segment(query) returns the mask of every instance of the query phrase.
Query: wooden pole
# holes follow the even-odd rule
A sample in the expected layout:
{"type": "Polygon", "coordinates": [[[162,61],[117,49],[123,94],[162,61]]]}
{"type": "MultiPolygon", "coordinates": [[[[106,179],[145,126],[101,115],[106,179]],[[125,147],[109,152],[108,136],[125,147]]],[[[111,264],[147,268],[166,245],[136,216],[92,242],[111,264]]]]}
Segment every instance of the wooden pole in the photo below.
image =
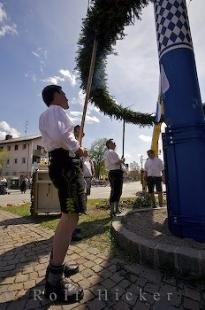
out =
{"type": "Polygon", "coordinates": [[[88,103],[90,95],[90,93],[92,82],[94,72],[96,57],[97,46],[97,42],[96,37],[94,40],[92,54],[90,67],[89,72],[88,80],[86,90],[86,94],[85,101],[84,105],[82,118],[81,121],[81,126],[80,130],[79,139],[80,145],[82,145],[83,129],[84,129],[85,120],[87,111],[88,103]]]}
{"type": "Polygon", "coordinates": [[[124,157],[125,143],[125,121],[123,118],[123,132],[122,145],[122,156],[124,157]]]}

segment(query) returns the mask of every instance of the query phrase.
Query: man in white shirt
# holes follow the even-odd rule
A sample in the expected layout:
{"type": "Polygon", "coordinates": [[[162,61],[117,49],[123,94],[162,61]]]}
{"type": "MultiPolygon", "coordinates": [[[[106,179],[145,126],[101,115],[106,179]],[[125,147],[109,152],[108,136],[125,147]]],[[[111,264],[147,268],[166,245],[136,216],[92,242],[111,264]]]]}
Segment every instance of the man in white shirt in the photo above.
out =
{"type": "Polygon", "coordinates": [[[120,160],[119,156],[115,151],[116,145],[112,138],[106,141],[106,147],[108,148],[108,152],[107,150],[104,157],[105,161],[105,165],[106,167],[109,171],[109,175],[108,175],[110,183],[111,188],[110,197],[110,206],[111,210],[110,211],[111,217],[119,213],[119,206],[120,198],[122,194],[123,182],[123,172],[121,167],[125,160],[123,156],[120,160]]]}
{"type": "Polygon", "coordinates": [[[49,85],[44,88],[42,92],[42,98],[48,108],[45,112],[41,114],[39,121],[39,128],[41,132],[45,147],[49,153],[49,175],[54,185],[58,190],[61,212],[61,217],[55,232],[50,260],[46,273],[45,296],[51,299],[55,293],[56,301],[70,303],[83,298],[83,289],[77,285],[70,282],[66,283],[65,278],[79,271],[78,265],[68,265],[63,263],[71,240],[72,234],[77,224],[80,213],[85,213],[86,208],[85,199],[85,189],[82,169],[80,160],[78,158],[84,155],[84,149],[80,147],[79,143],[75,138],[73,132],[73,124],[65,112],[69,107],[68,101],[61,87],[56,85],[49,85]],[[74,153],[77,158],[71,157],[69,152],[74,153]]]}
{"type": "Polygon", "coordinates": [[[86,194],[87,196],[90,195],[91,189],[91,183],[94,173],[94,165],[89,155],[87,150],[85,148],[84,156],[82,157],[83,165],[83,173],[86,184],[86,194]]]}
{"type": "Polygon", "coordinates": [[[148,191],[150,195],[153,206],[155,209],[156,205],[154,191],[155,185],[158,196],[159,206],[162,207],[163,205],[162,185],[162,177],[164,170],[164,166],[162,160],[155,156],[155,154],[153,150],[149,150],[147,151],[148,157],[148,159],[146,160],[144,168],[145,172],[145,179],[147,183],[148,189],[148,191]]]}

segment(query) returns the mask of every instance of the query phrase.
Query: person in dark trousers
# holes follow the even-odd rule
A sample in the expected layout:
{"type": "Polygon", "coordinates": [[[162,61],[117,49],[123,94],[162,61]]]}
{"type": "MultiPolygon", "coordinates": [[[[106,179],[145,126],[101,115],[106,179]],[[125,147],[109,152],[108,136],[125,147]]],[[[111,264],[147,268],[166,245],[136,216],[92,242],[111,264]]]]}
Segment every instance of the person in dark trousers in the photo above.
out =
{"type": "Polygon", "coordinates": [[[92,179],[94,175],[95,171],[93,162],[90,157],[88,151],[85,149],[84,155],[82,159],[83,163],[83,173],[86,184],[86,196],[89,196],[91,192],[91,185],[92,179]]]}
{"type": "Polygon", "coordinates": [[[46,272],[45,287],[44,296],[51,299],[55,295],[55,301],[68,303],[75,302],[83,298],[83,289],[79,286],[65,279],[79,270],[79,266],[75,264],[71,265],[64,263],[65,256],[69,246],[73,232],[76,227],[79,218],[79,214],[85,213],[86,209],[85,188],[83,175],[81,165],[79,158],[84,155],[84,149],[80,146],[73,133],[73,125],[70,119],[65,112],[69,107],[69,103],[61,87],[56,85],[48,85],[43,89],[42,94],[43,100],[48,107],[46,111],[41,114],[39,121],[39,128],[41,132],[44,144],[49,153],[49,175],[54,185],[57,189],[61,208],[61,217],[55,232],[50,259],[46,272]],[[70,156],[70,152],[75,154],[77,158],[70,156]]]}
{"type": "Polygon", "coordinates": [[[104,157],[106,166],[109,171],[109,179],[111,188],[110,197],[110,213],[112,218],[116,214],[120,213],[119,206],[120,198],[122,194],[123,182],[123,174],[122,165],[125,161],[124,157],[120,158],[118,154],[115,152],[116,146],[115,141],[114,143],[113,139],[109,139],[106,143],[107,150],[104,157]]]}
{"type": "Polygon", "coordinates": [[[152,207],[155,208],[156,204],[154,192],[155,186],[158,196],[159,207],[162,207],[163,205],[162,183],[162,179],[164,172],[164,165],[161,159],[156,156],[154,151],[150,149],[150,150],[147,151],[148,159],[146,160],[144,168],[145,172],[145,179],[147,183],[148,190],[152,204],[152,207]]]}
{"type": "Polygon", "coordinates": [[[23,175],[20,180],[20,189],[21,193],[25,193],[27,188],[27,186],[26,179],[23,175]]]}

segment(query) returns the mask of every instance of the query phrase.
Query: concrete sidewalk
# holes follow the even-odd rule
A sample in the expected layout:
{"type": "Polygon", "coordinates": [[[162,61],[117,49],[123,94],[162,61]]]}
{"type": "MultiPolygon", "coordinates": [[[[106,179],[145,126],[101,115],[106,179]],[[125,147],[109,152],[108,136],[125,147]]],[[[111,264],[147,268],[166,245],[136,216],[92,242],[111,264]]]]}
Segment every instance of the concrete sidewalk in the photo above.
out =
{"type": "Polygon", "coordinates": [[[203,305],[204,289],[202,286],[194,286],[189,283],[179,280],[164,272],[161,272],[136,264],[129,265],[123,260],[118,259],[111,256],[108,249],[106,253],[100,253],[98,249],[89,247],[86,241],[79,242],[71,246],[66,260],[70,262],[78,262],[80,265],[80,272],[72,277],[73,281],[79,283],[84,289],[85,294],[84,298],[81,302],[70,305],[52,305],[51,302],[43,298],[44,280],[45,272],[51,247],[53,232],[42,228],[39,224],[32,224],[22,217],[18,217],[5,211],[0,211],[0,310],[15,309],[21,310],[26,309],[89,309],[93,310],[108,309],[124,310],[129,309],[154,309],[158,310],[181,309],[204,309],[203,305]]]}

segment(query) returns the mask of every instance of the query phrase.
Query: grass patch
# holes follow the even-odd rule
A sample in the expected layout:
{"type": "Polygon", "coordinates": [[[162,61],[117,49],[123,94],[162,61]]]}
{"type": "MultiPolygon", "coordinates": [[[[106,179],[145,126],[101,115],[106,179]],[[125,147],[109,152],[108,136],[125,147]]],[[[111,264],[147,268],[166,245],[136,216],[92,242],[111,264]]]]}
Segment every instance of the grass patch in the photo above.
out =
{"type": "Polygon", "coordinates": [[[14,214],[16,214],[23,217],[28,216],[30,216],[30,204],[28,203],[26,203],[21,205],[15,206],[15,205],[3,207],[0,206],[0,210],[8,211],[14,214]]]}

